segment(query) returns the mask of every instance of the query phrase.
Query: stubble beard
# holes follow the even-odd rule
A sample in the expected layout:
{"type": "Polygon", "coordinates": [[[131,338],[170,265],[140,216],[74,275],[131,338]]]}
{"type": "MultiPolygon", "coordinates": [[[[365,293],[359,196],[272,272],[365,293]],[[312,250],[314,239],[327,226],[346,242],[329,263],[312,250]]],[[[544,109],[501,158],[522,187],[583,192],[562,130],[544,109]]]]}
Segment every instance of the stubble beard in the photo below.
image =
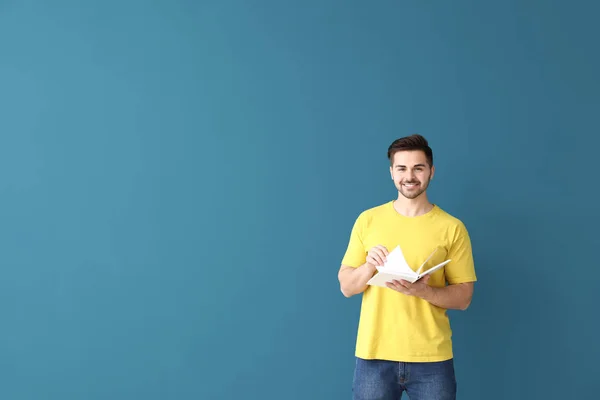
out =
{"type": "Polygon", "coordinates": [[[400,194],[401,194],[406,198],[411,200],[417,198],[421,195],[426,191],[428,187],[430,182],[430,177],[426,182],[422,182],[414,181],[412,182],[416,183],[418,182],[420,186],[420,190],[416,191],[407,191],[405,187],[403,185],[407,183],[412,183],[410,182],[401,182],[397,187],[398,190],[400,194]]]}

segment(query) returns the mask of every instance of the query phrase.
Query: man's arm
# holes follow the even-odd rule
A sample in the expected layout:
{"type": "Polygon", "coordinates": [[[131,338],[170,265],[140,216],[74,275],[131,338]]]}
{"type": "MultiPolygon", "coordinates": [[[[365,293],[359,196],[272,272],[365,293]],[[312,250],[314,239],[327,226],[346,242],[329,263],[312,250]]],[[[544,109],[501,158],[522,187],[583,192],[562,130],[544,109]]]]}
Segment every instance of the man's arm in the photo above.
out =
{"type": "Polygon", "coordinates": [[[388,287],[401,293],[414,296],[421,298],[438,307],[446,309],[466,310],[470,305],[474,289],[474,282],[469,282],[457,284],[453,284],[443,287],[434,287],[427,284],[430,276],[428,275],[413,284],[403,280],[398,281],[396,280],[387,284],[388,287]]]}
{"type": "Polygon", "coordinates": [[[342,264],[338,273],[338,278],[341,290],[345,297],[349,297],[363,292],[366,290],[368,280],[374,275],[377,265],[384,265],[385,262],[389,253],[386,247],[382,245],[376,245],[367,252],[365,263],[356,268],[342,264]]]}
{"type": "Polygon", "coordinates": [[[447,309],[465,310],[470,306],[474,288],[474,282],[466,282],[468,283],[453,284],[443,287],[436,287],[428,286],[430,289],[425,291],[421,298],[436,306],[447,309]]]}
{"type": "Polygon", "coordinates": [[[367,262],[359,267],[353,267],[342,265],[338,273],[338,279],[340,283],[340,287],[341,291],[346,298],[364,292],[367,287],[366,283],[374,274],[376,270],[375,265],[367,262]]]}

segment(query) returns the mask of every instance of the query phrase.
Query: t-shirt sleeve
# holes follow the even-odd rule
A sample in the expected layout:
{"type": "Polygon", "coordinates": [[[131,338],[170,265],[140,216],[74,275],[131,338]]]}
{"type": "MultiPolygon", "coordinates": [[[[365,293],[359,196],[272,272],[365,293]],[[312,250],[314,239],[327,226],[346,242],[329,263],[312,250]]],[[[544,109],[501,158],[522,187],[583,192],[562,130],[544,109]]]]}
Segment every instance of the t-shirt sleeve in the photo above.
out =
{"type": "Polygon", "coordinates": [[[461,222],[457,226],[453,236],[453,240],[448,257],[451,261],[445,268],[445,272],[446,278],[449,284],[455,284],[469,282],[473,282],[477,280],[475,270],[470,237],[465,225],[461,222]]]}
{"type": "Polygon", "coordinates": [[[358,267],[365,263],[367,253],[364,246],[362,237],[364,232],[363,228],[364,214],[361,214],[356,220],[352,228],[346,251],[342,259],[342,264],[352,267],[358,267]]]}

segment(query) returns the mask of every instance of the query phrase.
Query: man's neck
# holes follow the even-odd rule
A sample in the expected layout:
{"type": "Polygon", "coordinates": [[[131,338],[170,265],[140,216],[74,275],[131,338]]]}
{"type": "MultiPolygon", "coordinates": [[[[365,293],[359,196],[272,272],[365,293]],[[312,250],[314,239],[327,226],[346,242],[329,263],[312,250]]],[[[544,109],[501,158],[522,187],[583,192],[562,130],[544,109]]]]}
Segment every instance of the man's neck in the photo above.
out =
{"type": "Polygon", "coordinates": [[[425,194],[423,194],[415,199],[408,199],[401,195],[399,195],[398,199],[394,201],[394,209],[400,214],[407,217],[414,217],[422,215],[430,211],[434,206],[428,199],[425,194]]]}

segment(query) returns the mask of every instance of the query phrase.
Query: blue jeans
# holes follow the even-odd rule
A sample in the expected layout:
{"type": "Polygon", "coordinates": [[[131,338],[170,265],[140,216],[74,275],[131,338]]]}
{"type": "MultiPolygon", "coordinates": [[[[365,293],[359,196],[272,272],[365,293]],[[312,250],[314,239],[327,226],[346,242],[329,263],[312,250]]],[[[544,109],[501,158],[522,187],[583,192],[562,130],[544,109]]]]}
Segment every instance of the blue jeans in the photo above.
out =
{"type": "Polygon", "coordinates": [[[400,400],[404,391],[410,400],[455,400],[457,388],[453,359],[439,362],[398,362],[378,360],[365,360],[357,357],[353,381],[353,400],[400,400]]]}

